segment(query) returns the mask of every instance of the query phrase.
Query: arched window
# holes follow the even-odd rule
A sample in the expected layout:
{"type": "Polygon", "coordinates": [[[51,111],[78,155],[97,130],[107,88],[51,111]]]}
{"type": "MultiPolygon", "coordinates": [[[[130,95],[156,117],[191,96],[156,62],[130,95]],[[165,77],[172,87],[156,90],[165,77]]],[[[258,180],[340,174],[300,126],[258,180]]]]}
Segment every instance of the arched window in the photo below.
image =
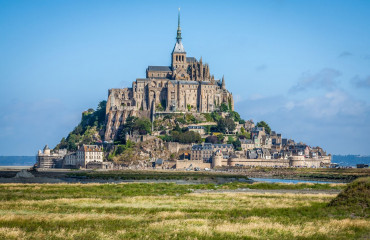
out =
{"type": "Polygon", "coordinates": [[[182,56],[182,61],[184,61],[184,56],[182,56]]]}
{"type": "Polygon", "coordinates": [[[176,56],[176,61],[178,61],[178,56],[176,56]]]}

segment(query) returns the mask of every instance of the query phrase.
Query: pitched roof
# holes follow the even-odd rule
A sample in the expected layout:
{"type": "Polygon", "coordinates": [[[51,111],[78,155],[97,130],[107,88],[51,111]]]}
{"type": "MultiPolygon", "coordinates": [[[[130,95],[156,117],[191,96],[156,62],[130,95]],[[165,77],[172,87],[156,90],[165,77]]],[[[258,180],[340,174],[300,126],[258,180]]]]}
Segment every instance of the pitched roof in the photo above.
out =
{"type": "Polygon", "coordinates": [[[192,57],[186,57],[186,61],[189,62],[196,62],[197,61],[196,58],[192,57]]]}
{"type": "Polygon", "coordinates": [[[79,150],[79,151],[90,152],[102,152],[102,148],[97,145],[86,145],[84,144],[79,150]]]}
{"type": "Polygon", "coordinates": [[[181,41],[177,41],[174,48],[173,52],[176,53],[185,53],[185,50],[181,41]]]}
{"type": "Polygon", "coordinates": [[[171,67],[167,66],[148,66],[148,71],[167,71],[171,72],[171,70],[172,72],[171,67]]]}

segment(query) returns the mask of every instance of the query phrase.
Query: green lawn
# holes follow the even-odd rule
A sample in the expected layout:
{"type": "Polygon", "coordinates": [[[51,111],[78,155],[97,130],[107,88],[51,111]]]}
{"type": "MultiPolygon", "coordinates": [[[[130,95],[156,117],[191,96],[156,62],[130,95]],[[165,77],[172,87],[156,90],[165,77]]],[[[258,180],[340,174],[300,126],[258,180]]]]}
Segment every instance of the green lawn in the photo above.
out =
{"type": "Polygon", "coordinates": [[[152,184],[142,183],[131,183],[127,184],[0,184],[0,239],[347,239],[366,238],[370,236],[370,221],[369,217],[357,216],[326,205],[337,195],[326,194],[324,190],[343,189],[344,185],[326,184],[320,187],[315,184],[257,184],[233,183],[221,185],[181,185],[161,183],[152,184]],[[308,189],[323,190],[322,194],[262,193],[219,192],[193,193],[197,189],[234,189],[239,187],[259,189],[308,189]]]}

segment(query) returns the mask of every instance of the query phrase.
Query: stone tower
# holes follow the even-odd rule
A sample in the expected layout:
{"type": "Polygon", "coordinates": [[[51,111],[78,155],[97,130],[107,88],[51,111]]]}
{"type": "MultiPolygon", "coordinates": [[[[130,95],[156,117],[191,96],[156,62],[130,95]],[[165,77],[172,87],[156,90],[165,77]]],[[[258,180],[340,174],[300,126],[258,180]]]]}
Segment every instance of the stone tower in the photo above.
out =
{"type": "Polygon", "coordinates": [[[213,153],[212,160],[212,168],[222,166],[223,155],[221,151],[221,150],[218,149],[218,150],[213,153]]]}
{"type": "Polygon", "coordinates": [[[188,79],[187,68],[186,53],[184,47],[182,43],[181,31],[180,22],[180,10],[179,8],[178,17],[178,24],[176,41],[172,54],[172,66],[173,74],[175,77],[175,79],[181,79],[183,80],[188,79]]]}

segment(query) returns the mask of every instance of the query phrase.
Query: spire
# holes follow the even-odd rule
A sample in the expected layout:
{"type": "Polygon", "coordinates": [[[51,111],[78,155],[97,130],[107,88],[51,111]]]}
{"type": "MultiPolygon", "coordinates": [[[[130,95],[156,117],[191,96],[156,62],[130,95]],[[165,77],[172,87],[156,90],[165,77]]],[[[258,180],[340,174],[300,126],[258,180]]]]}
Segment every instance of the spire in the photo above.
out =
{"type": "Polygon", "coordinates": [[[225,84],[224,76],[223,74],[222,81],[222,89],[226,89],[225,84]]]}
{"type": "Polygon", "coordinates": [[[179,7],[178,18],[178,22],[177,35],[176,40],[177,38],[173,52],[174,53],[185,53],[185,51],[181,41],[182,37],[181,36],[180,17],[180,9],[179,7]]]}
{"type": "Polygon", "coordinates": [[[181,41],[182,38],[181,35],[180,18],[180,7],[178,10],[178,25],[177,32],[177,36],[176,38],[178,42],[181,41]]]}

